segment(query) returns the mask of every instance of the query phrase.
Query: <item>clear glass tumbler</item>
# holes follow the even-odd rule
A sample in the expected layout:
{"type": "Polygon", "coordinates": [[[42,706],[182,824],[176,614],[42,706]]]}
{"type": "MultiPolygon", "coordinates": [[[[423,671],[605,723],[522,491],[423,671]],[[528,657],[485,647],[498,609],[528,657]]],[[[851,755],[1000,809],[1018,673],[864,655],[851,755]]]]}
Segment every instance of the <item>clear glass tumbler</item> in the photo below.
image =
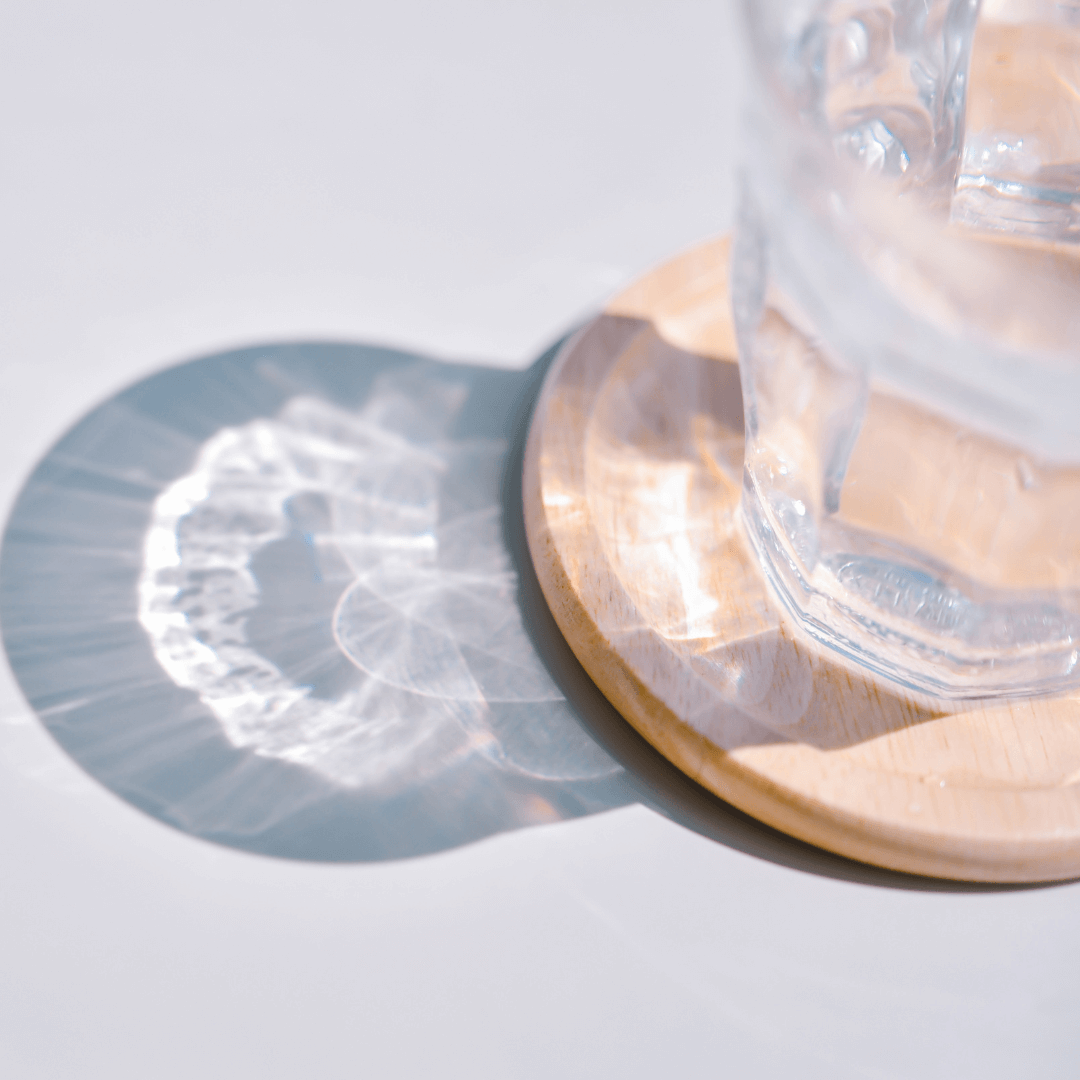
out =
{"type": "Polygon", "coordinates": [[[743,521],[769,582],[804,629],[817,640],[909,689],[950,698],[1051,693],[1080,683],[1080,117],[1080,7],[1037,0],[964,0],[746,0],[744,8],[755,73],[747,123],[744,195],[734,250],[732,281],[746,419],[743,521]]]}

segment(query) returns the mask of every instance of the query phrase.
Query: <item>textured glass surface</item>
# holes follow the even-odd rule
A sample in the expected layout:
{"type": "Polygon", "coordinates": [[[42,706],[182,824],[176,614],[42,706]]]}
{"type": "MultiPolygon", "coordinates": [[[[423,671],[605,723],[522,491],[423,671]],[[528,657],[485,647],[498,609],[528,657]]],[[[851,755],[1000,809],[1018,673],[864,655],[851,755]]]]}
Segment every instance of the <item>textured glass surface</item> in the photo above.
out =
{"type": "Polygon", "coordinates": [[[813,637],[913,689],[952,696],[1043,692],[1074,684],[1080,656],[1080,423],[1080,249],[1068,243],[1072,200],[1080,196],[1074,158],[1077,93],[1072,72],[1075,13],[1067,7],[948,0],[802,4],[777,0],[746,5],[759,73],[750,111],[745,195],[734,259],[733,292],[747,420],[744,517],[764,568],[790,610],[813,637]],[[1023,143],[1029,185],[1023,191],[992,179],[1006,158],[982,161],[982,147],[1023,143]]]}

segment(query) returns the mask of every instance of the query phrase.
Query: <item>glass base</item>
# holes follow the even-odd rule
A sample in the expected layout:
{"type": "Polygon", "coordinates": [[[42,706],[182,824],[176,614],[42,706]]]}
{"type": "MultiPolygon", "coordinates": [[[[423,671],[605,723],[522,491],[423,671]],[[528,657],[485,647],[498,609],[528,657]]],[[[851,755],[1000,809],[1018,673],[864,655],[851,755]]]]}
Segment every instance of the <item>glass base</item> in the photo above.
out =
{"type": "Polygon", "coordinates": [[[949,699],[1035,696],[1068,690],[1080,683],[1080,617],[1035,594],[981,588],[958,579],[919,554],[826,521],[821,536],[806,536],[819,528],[805,515],[789,512],[783,496],[763,494],[749,470],[745,471],[741,514],[748,539],[771,587],[798,625],[813,639],[872,672],[917,693],[949,699]],[[808,570],[806,552],[813,556],[808,570]]]}

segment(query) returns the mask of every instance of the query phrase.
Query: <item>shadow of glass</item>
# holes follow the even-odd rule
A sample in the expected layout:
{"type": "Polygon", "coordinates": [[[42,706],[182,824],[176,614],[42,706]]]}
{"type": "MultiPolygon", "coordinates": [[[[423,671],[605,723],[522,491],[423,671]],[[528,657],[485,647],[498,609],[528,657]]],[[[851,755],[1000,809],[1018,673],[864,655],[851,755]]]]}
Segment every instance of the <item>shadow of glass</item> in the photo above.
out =
{"type": "Polygon", "coordinates": [[[248,349],[193,361],[147,379],[94,410],[50,451],[26,484],[8,524],[0,567],[0,609],[6,646],[16,677],[47,729],[90,774],[132,804],[188,833],[250,851],[319,861],[405,858],[457,846],[501,831],[598,812],[633,800],[622,770],[589,736],[535,654],[516,604],[516,574],[503,542],[500,488],[523,374],[444,363],[358,345],[305,344],[248,349]]]}
{"type": "Polygon", "coordinates": [[[564,820],[639,802],[712,839],[751,855],[830,877],[896,887],[965,889],[856,864],[782,835],[733,809],[688,779],[635,734],[591,683],[554,625],[527,555],[521,511],[521,461],[532,403],[555,349],[523,373],[443,363],[391,350],[352,344],[301,343],[244,349],[191,361],[148,378],[95,409],[58,442],[28,479],[9,520],[0,557],[0,620],[12,670],[47,730],[88,773],[132,805],[191,835],[252,852],[321,862],[399,859],[445,850],[513,829],[564,820]]]}

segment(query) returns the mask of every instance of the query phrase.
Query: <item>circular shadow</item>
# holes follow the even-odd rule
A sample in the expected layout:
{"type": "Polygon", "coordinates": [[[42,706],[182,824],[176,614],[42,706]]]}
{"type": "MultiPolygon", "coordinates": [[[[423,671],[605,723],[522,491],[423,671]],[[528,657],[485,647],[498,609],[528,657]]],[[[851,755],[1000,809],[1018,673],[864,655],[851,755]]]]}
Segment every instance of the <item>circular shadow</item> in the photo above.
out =
{"type": "Polygon", "coordinates": [[[92,776],[138,808],[190,834],[249,851],[312,860],[387,860],[442,850],[506,830],[602,811],[634,800],[622,770],[586,731],[541,661],[521,620],[516,572],[503,529],[504,479],[518,400],[529,374],[455,365],[361,344],[301,344],[246,349],[194,360],[149,377],[93,410],[53,447],[27,481],[8,523],[0,563],[0,618],[11,666],[30,704],[59,744],[92,776]]]}
{"type": "Polygon", "coordinates": [[[51,449],[27,481],[8,522],[0,555],[0,626],[14,675],[47,730],[89,774],[134,806],[192,835],[248,851],[309,861],[391,860],[444,850],[512,829],[577,817],[639,802],[723,845],[804,872],[884,887],[958,891],[996,888],[919,878],[849,861],[781,834],[724,803],[672,766],[623,720],[589,679],[553,623],[528,557],[521,508],[521,468],[531,409],[554,348],[524,373],[448,364],[388,349],[352,344],[302,343],[236,350],[188,362],[149,377],[90,412],[51,449]]]}

